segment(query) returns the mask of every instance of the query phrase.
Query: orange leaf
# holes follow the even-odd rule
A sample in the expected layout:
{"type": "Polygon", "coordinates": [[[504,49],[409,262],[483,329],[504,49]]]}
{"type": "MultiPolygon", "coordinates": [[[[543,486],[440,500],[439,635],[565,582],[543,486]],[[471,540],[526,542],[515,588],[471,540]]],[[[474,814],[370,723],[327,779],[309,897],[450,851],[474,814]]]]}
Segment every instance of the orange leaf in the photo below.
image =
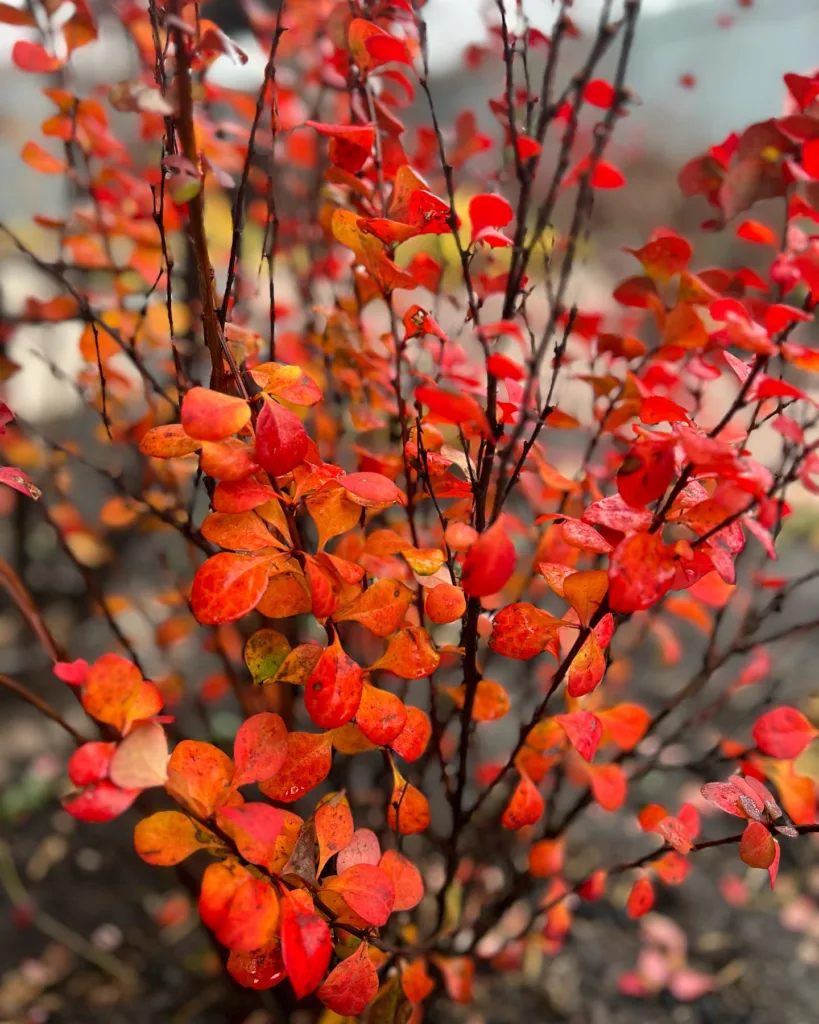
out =
{"type": "Polygon", "coordinates": [[[333,481],[307,498],[304,503],[307,510],[316,525],[318,533],[318,549],[323,551],[328,541],[355,528],[359,523],[361,516],[361,506],[349,498],[346,490],[333,481]]]}
{"type": "Polygon", "coordinates": [[[368,684],[364,684],[359,705],[355,717],[356,723],[368,740],[379,746],[387,746],[398,737],[406,725],[407,715],[406,707],[398,697],[386,690],[380,689],[368,684]]]}
{"type": "Polygon", "coordinates": [[[330,858],[348,846],[354,836],[354,826],[349,804],[344,793],[336,793],[326,798],[317,808],[314,815],[315,836],[319,846],[319,858],[316,874],[320,875],[330,858]]]}
{"type": "Polygon", "coordinates": [[[604,809],[608,811],[616,811],[625,801],[627,790],[627,780],[622,768],[616,764],[605,764],[603,765],[589,765],[588,769],[590,786],[594,800],[604,809]]]}
{"type": "Polygon", "coordinates": [[[34,141],[27,141],[21,152],[21,159],[35,170],[45,174],[62,174],[67,169],[65,161],[58,159],[34,141]]]}
{"type": "Polygon", "coordinates": [[[173,750],[168,766],[167,792],[179,803],[197,818],[206,819],[212,816],[216,808],[227,800],[231,802],[242,802],[237,794],[231,795],[231,782],[233,775],[233,763],[229,757],[215,746],[201,741],[183,740],[173,750]]]}
{"type": "Polygon", "coordinates": [[[402,835],[414,834],[425,831],[429,826],[431,818],[429,805],[425,796],[415,787],[406,781],[393,763],[392,767],[394,784],[387,813],[387,821],[390,828],[402,835]]]}
{"type": "Polygon", "coordinates": [[[171,458],[189,455],[197,451],[201,446],[201,442],[191,438],[185,433],[181,423],[150,428],[142,437],[139,444],[139,451],[144,455],[156,458],[171,458]]]}
{"type": "Polygon", "coordinates": [[[370,667],[370,671],[381,669],[408,680],[420,679],[431,675],[437,668],[440,662],[440,656],[436,650],[426,630],[417,626],[409,626],[399,631],[390,639],[387,649],[380,659],[370,667]]]}
{"type": "Polygon", "coordinates": [[[447,583],[441,583],[426,592],[424,609],[427,616],[433,623],[440,624],[452,622],[462,617],[466,609],[466,600],[462,590],[458,587],[447,583]]]}
{"type": "Polygon", "coordinates": [[[218,940],[230,949],[239,952],[247,952],[267,946],[275,933],[279,915],[278,899],[269,882],[253,877],[248,870],[231,859],[223,862],[209,865],[202,879],[199,904],[200,915],[206,926],[213,930],[218,940]]]}
{"type": "Polygon", "coordinates": [[[206,828],[178,811],[159,811],[137,823],[134,834],[135,847],[139,856],[148,863],[158,866],[173,866],[179,863],[200,849],[217,848],[223,847],[222,841],[206,828]]]}
{"type": "MultiPolygon", "coordinates": [[[[473,721],[484,722],[495,721],[505,716],[510,708],[510,700],[507,692],[501,684],[495,681],[482,679],[477,682],[471,716],[473,721]]],[[[452,699],[458,708],[463,708],[465,700],[465,685],[455,687],[448,687],[443,689],[452,699]]]]}
{"type": "Polygon", "coordinates": [[[606,572],[602,570],[590,570],[574,573],[566,578],[563,582],[563,595],[566,600],[577,613],[581,625],[587,627],[592,616],[602,601],[608,588],[608,577],[606,572]]]}
{"type": "Polygon", "coordinates": [[[535,657],[556,637],[558,632],[565,624],[548,613],[526,602],[519,602],[507,606],[499,611],[493,619],[492,632],[489,645],[493,651],[507,657],[523,660],[535,657]]]}
{"type": "Polygon", "coordinates": [[[181,424],[188,436],[201,441],[219,441],[240,431],[250,420],[251,413],[248,403],[243,399],[201,387],[195,387],[186,393],[181,405],[181,424]]]}
{"type": "Polygon", "coordinates": [[[544,813],[545,803],[542,796],[533,782],[526,774],[521,773],[519,781],[501,817],[501,823],[504,828],[514,830],[536,823],[544,813]]]}
{"type": "Polygon", "coordinates": [[[386,637],[396,631],[402,623],[407,610],[412,601],[413,593],[407,586],[398,581],[384,578],[377,580],[374,584],[364,591],[349,605],[334,615],[335,621],[358,621],[377,636],[386,637]]]}
{"type": "Polygon", "coordinates": [[[264,521],[252,509],[244,512],[232,514],[213,512],[206,516],[201,525],[201,535],[215,545],[235,551],[256,551],[271,547],[283,549],[283,545],[270,533],[264,521]]]}
{"type": "Polygon", "coordinates": [[[648,712],[640,705],[624,703],[608,709],[595,711],[603,726],[604,734],[604,740],[610,740],[623,750],[630,751],[642,738],[648,726],[650,719],[648,712]]]}
{"type": "Polygon", "coordinates": [[[413,762],[419,759],[426,750],[431,734],[431,723],[427,714],[422,709],[409,705],[406,709],[407,716],[404,728],[390,744],[390,748],[407,762],[413,762]]]}
{"type": "Polygon", "coordinates": [[[389,876],[393,883],[395,895],[393,910],[397,912],[411,909],[419,904],[424,894],[424,884],[418,868],[398,851],[388,850],[382,856],[379,863],[381,870],[389,876]]]}
{"type": "Polygon", "coordinates": [[[596,633],[593,629],[588,635],[582,646],[570,664],[567,675],[567,689],[570,697],[580,697],[593,691],[602,680],[605,673],[606,666],[604,653],[598,641],[596,633]]]}
{"type": "Polygon", "coordinates": [[[104,654],[88,670],[81,692],[81,702],[87,713],[99,721],[111,726],[124,736],[135,722],[152,717],[162,709],[163,703],[160,692],[153,683],[143,680],[140,672],[132,663],[115,654],[104,654]]]}
{"type": "Polygon", "coordinates": [[[251,374],[260,384],[265,392],[271,394],[291,404],[308,407],[314,405],[322,400],[322,393],[315,381],[298,366],[269,362],[253,367],[251,374]]]}

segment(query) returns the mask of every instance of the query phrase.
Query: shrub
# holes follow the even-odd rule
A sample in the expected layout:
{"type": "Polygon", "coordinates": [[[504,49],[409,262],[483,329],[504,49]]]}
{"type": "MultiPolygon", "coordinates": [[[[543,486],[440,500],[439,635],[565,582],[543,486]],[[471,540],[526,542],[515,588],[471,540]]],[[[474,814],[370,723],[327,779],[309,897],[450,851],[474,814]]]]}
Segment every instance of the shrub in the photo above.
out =
{"type": "MultiPolygon", "coordinates": [[[[5,235],[61,288],[56,299],[29,301],[22,321],[82,324],[80,390],[99,422],[87,449],[9,427],[3,483],[38,499],[91,589],[95,556],[117,536],[160,538],[146,599],[164,614],[145,646],[163,652],[187,643],[211,659],[210,676],[188,672],[184,689],[164,658],[150,680],[108,594],[90,589],[116,634],[117,648],[89,663],[59,648],[21,580],[4,571],[5,584],[99,733],[88,740],[45,705],[76,739],[66,810],[85,821],[110,821],[137,804],[136,853],[155,866],[202,860],[199,908],[238,983],[262,990],[287,981],[299,1000],[313,994],[334,1013],[382,1021],[417,1019],[435,986],[468,1002],[474,970],[516,964],[527,946],[554,953],[568,934],[577,902],[610,899],[615,875],[630,882],[625,914],[639,918],[653,907],[659,886],[681,885],[702,850],[726,844],[775,883],[781,849],[816,830],[814,785],[793,766],[817,732],[797,707],[740,708],[721,726],[739,688],[767,692],[773,645],[813,624],[769,624],[814,574],[784,577],[762,566],[737,575],[737,562],[774,556],[794,485],[817,492],[816,405],[804,389],[817,354],[805,338],[819,291],[819,256],[809,228],[819,217],[819,77],[786,76],[792,109],[713,146],[681,171],[682,192],[708,201],[711,230],[735,229],[761,268],[700,268],[688,240],[662,227],[631,253],[636,272],[614,289],[615,314],[580,308],[571,298],[599,194],[624,185],[610,142],[635,99],[625,83],[640,3],[628,0],[614,22],[607,2],[584,61],[566,78],[561,54],[576,29],[564,2],[550,39],[498,6],[487,42],[467,57],[503,67],[503,93],[491,102],[497,130],[484,133],[468,111],[451,127],[440,122],[429,82],[423,4],[315,1],[246,8],[268,63],[256,97],[213,84],[216,59],[247,59],[194,2],[153,0],[114,8],[139,69],[128,80],[75,96],[69,79],[44,90],[54,109],[21,155],[32,170],[66,180],[74,197],[65,219],[40,218],[48,256],[6,227],[5,235]],[[577,825],[595,809],[626,837],[629,821],[657,837],[626,861],[605,855],[578,878],[563,864],[577,825]],[[686,736],[702,798],[647,805],[640,784],[686,736]],[[680,685],[635,671],[637,653],[658,643],[668,664],[679,661],[680,636],[699,661],[680,685]],[[75,510],[74,462],[92,465],[108,490],[97,529],[75,510]],[[243,716],[231,744],[209,731],[209,705],[234,699],[243,716]],[[710,805],[742,820],[732,833],[699,818],[710,805]],[[415,95],[425,121],[412,132],[400,120],[415,95]],[[516,903],[526,910],[516,930],[497,926],[516,903]],[[753,444],[763,426],[774,438],[763,461],[753,444]],[[616,57],[612,81],[597,76],[606,52],[616,57]],[[143,793],[165,791],[151,814],[143,793]]],[[[51,21],[55,5],[37,0],[23,13],[0,7],[0,20],[37,31],[12,49],[19,73],[62,74],[98,29],[84,1],[65,22],[51,21]]],[[[669,986],[689,998],[708,986],[685,966],[684,947],[669,986]]],[[[644,995],[651,986],[637,974],[623,978],[623,991],[644,995]]]]}

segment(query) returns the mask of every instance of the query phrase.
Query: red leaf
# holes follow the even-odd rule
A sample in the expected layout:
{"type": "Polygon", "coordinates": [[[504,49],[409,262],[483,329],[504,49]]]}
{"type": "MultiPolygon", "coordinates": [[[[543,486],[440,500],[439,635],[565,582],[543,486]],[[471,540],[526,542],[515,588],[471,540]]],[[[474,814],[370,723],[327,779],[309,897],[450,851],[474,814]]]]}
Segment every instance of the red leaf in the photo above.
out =
{"type": "Polygon", "coordinates": [[[286,978],[287,974],[282,957],[280,944],[278,944],[247,952],[231,951],[226,966],[229,974],[240,985],[261,991],[272,988],[286,978]]]}
{"type": "Polygon", "coordinates": [[[330,879],[324,884],[324,888],[339,894],[353,911],[370,924],[380,927],[387,923],[395,903],[395,888],[389,875],[379,867],[363,863],[359,863],[348,868],[341,874],[330,879]]]}
{"type": "Polygon", "coordinates": [[[247,952],[267,945],[273,937],[279,917],[279,905],[277,896],[269,881],[249,876],[241,883],[233,894],[214,930],[217,940],[231,950],[247,952]]]}
{"type": "Polygon", "coordinates": [[[643,401],[640,408],[640,418],[643,423],[652,425],[664,422],[688,422],[688,416],[685,410],[675,402],[667,398],[659,396],[651,396],[643,401]]]}
{"type": "Polygon", "coordinates": [[[221,829],[233,840],[241,856],[250,863],[258,865],[273,872],[275,860],[275,844],[282,830],[282,812],[268,804],[259,802],[250,802],[238,806],[217,808],[217,820],[221,829]]]}
{"type": "Polygon", "coordinates": [[[633,249],[626,247],[625,251],[633,255],[641,262],[646,273],[653,279],[666,282],[674,275],[686,269],[693,253],[692,247],[686,239],[674,234],[665,234],[647,243],[639,249],[633,249]]]}
{"type": "Polygon", "coordinates": [[[275,777],[284,764],[287,757],[288,747],[288,735],[283,720],[277,715],[266,711],[252,716],[243,722],[238,731],[234,740],[234,756],[235,768],[232,783],[233,788],[256,782],[263,782],[275,777]]]}
{"type": "Polygon", "coordinates": [[[335,1013],[347,1017],[358,1017],[377,994],[379,985],[377,972],[368,955],[368,944],[362,941],[357,951],[337,965],[329,975],[318,991],[318,995],[323,1004],[335,1013]]]}
{"type": "Polygon", "coordinates": [[[676,569],[672,554],[658,534],[641,533],[625,538],[610,555],[609,570],[609,603],[613,611],[630,612],[649,608],[670,589],[674,581],[676,569]]]}
{"type": "Polygon", "coordinates": [[[599,719],[593,713],[583,710],[557,715],[555,719],[564,730],[572,745],[586,761],[591,761],[602,737],[603,729],[599,719]]]}
{"type": "Polygon", "coordinates": [[[117,744],[98,741],[91,741],[80,746],[70,757],[67,768],[70,781],[76,786],[81,787],[107,778],[112,757],[117,748],[117,744]]]}
{"type": "Polygon", "coordinates": [[[502,521],[498,520],[481,534],[464,559],[461,578],[461,585],[465,593],[470,597],[488,597],[499,592],[508,581],[514,572],[516,560],[515,548],[502,521]]]}
{"type": "Polygon", "coordinates": [[[465,392],[450,391],[433,384],[422,384],[415,388],[415,401],[425,404],[439,421],[467,426],[479,432],[486,438],[490,437],[491,431],[484,411],[474,397],[465,392]]]}
{"type": "Polygon", "coordinates": [[[289,803],[296,800],[325,780],[332,765],[332,742],[330,733],[314,734],[292,732],[287,735],[288,748],[285,762],[273,778],[260,784],[261,791],[272,800],[289,803]]]}
{"type": "Polygon", "coordinates": [[[41,491],[22,470],[16,467],[6,466],[0,468],[0,483],[4,484],[24,495],[34,500],[38,500],[41,495],[41,491]]]}
{"type": "Polygon", "coordinates": [[[599,160],[593,170],[590,179],[590,183],[593,188],[604,190],[612,190],[620,188],[625,185],[626,180],[622,172],[613,165],[604,160],[599,160]]]}
{"type": "Polygon", "coordinates": [[[301,999],[318,988],[326,972],[332,952],[332,936],[325,920],[317,914],[308,895],[300,891],[294,891],[284,896],[281,901],[281,945],[283,960],[297,999],[301,999]]]}
{"type": "Polygon", "coordinates": [[[788,706],[783,706],[771,710],[760,716],[753,728],[753,738],[760,751],[769,756],[782,759],[791,759],[799,756],[817,735],[817,731],[798,709],[788,706]]]}
{"type": "Polygon", "coordinates": [[[359,665],[343,651],[337,632],[332,643],[322,653],[305,685],[304,698],[305,708],[314,724],[323,729],[338,728],[353,719],[361,701],[363,685],[363,672],[359,665]]]}
{"type": "Polygon", "coordinates": [[[269,555],[241,555],[228,552],[220,552],[203,563],[195,573],[191,593],[191,606],[198,623],[205,625],[215,625],[235,621],[253,610],[265,594],[271,560],[269,555]]]}
{"type": "Polygon", "coordinates": [[[383,509],[395,504],[406,505],[406,497],[393,481],[382,474],[370,472],[348,473],[337,481],[347,492],[351,500],[363,507],[383,509]]]}
{"type": "Polygon", "coordinates": [[[12,62],[22,71],[33,73],[51,73],[61,68],[65,64],[63,60],[50,54],[41,45],[24,40],[17,40],[12,49],[12,62]]]}
{"type": "Polygon", "coordinates": [[[655,900],[655,893],[654,888],[649,878],[643,876],[635,881],[628,898],[627,905],[627,912],[630,918],[638,918],[646,914],[653,908],[655,900]]]}
{"type": "Polygon", "coordinates": [[[736,233],[739,238],[754,243],[775,247],[779,244],[776,235],[771,228],[757,221],[751,220],[745,220],[736,228],[736,233]]]}
{"type": "Polygon", "coordinates": [[[742,861],[750,867],[767,869],[772,866],[776,857],[776,844],[773,837],[766,826],[760,822],[751,821],[746,827],[739,845],[739,854],[742,861]]]}
{"type": "Polygon", "coordinates": [[[509,224],[515,214],[510,203],[501,196],[493,194],[481,194],[471,198],[469,205],[469,215],[472,228],[472,243],[476,242],[476,235],[486,228],[501,228],[509,224]]]}
{"type": "Polygon", "coordinates": [[[274,477],[282,476],[290,472],[303,462],[308,450],[309,439],[302,422],[296,414],[270,399],[266,399],[256,422],[256,460],[263,469],[274,477]]]}
{"type": "Polygon", "coordinates": [[[667,443],[657,444],[642,442],[631,449],[617,474],[617,486],[620,497],[631,507],[641,509],[664,495],[675,474],[675,464],[673,448],[667,443]]]}
{"type": "Polygon", "coordinates": [[[133,803],[140,793],[140,789],[122,789],[106,779],[89,785],[79,794],[64,801],[63,808],[74,817],[85,822],[100,823],[110,821],[124,813],[133,803]]]}
{"type": "Polygon", "coordinates": [[[777,879],[780,861],[781,851],[779,842],[774,839],[774,858],[772,862],[768,867],[771,890],[774,888],[777,879]]]}
{"type": "Polygon", "coordinates": [[[585,102],[602,109],[607,109],[613,105],[616,101],[617,93],[616,89],[609,83],[601,79],[593,79],[588,81],[583,90],[582,97],[585,102]]]}

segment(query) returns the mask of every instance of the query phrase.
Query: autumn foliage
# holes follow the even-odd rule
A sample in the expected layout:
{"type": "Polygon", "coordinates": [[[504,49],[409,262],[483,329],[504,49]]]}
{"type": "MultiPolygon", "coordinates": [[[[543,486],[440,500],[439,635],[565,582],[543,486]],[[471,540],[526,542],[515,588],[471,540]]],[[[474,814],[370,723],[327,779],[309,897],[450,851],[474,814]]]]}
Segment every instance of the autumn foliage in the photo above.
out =
{"type": "MultiPolygon", "coordinates": [[[[660,226],[648,240],[625,239],[635,272],[614,289],[614,313],[578,308],[571,289],[600,194],[625,185],[612,140],[634,101],[626,75],[640,4],[626,0],[619,21],[601,24],[588,62],[557,75],[565,41],[579,33],[564,2],[550,39],[499,6],[470,65],[494,64],[504,88],[490,104],[496,130],[483,134],[470,112],[441,125],[428,79],[423,3],[325,0],[244,5],[268,63],[256,96],[216,86],[209,72],[218,58],[247,59],[197,2],[168,0],[113,5],[140,68],[133,79],[77,96],[62,73],[99,30],[87,3],[52,25],[57,3],[35,0],[27,13],[0,6],[0,21],[25,29],[11,55],[20,74],[43,75],[52,111],[21,157],[34,172],[70,179],[76,200],[64,219],[39,218],[51,256],[9,236],[61,288],[58,299],[30,301],[23,320],[82,324],[80,390],[99,417],[96,443],[139,469],[119,474],[96,454],[48,444],[6,415],[4,483],[46,505],[71,557],[86,565],[78,541],[138,529],[161,533],[175,554],[155,568],[158,647],[191,641],[213,658],[212,676],[148,674],[120,629],[110,651],[90,662],[53,644],[20,579],[6,585],[89,718],[68,765],[70,814],[98,823],[136,812],[135,857],[168,868],[194,857],[201,914],[237,983],[261,990],[282,984],[339,1015],[381,1022],[420,1020],[434,991],[468,1003],[474,973],[519,964],[528,948],[550,956],[565,942],[578,901],[611,900],[616,875],[629,881],[622,926],[652,910],[663,887],[681,885],[704,848],[724,846],[775,881],[784,847],[817,830],[814,784],[794,764],[818,733],[801,709],[776,702],[722,730],[717,715],[745,687],[765,685],[775,644],[790,633],[765,623],[808,578],[779,576],[771,564],[794,490],[819,491],[811,376],[819,367],[810,329],[819,295],[819,77],[787,76],[787,113],[732,135],[681,169],[681,191],[710,210],[707,230],[736,232],[755,267],[703,267],[688,240],[660,226]],[[633,859],[606,859],[579,878],[567,863],[574,823],[591,809],[637,828],[633,859]],[[667,807],[648,802],[640,783],[687,731],[700,738],[699,796],[667,807]],[[640,644],[658,645],[667,665],[678,662],[683,635],[703,660],[675,693],[637,678],[632,657],[640,644]],[[112,488],[96,529],[70,510],[71,458],[96,461],[112,488]],[[241,709],[243,723],[227,745],[184,711],[225,701],[241,709]],[[523,900],[525,927],[497,930],[505,911],[523,900]],[[617,56],[611,81],[596,70],[600,45],[617,56]],[[229,210],[228,237],[216,235],[210,211],[229,210]],[[753,442],[763,426],[776,441],[761,458],[753,442]],[[740,832],[720,831],[725,815],[742,819],[740,832]],[[404,111],[413,104],[423,123],[407,128],[404,111]]],[[[623,991],[647,994],[636,974],[623,991]]]]}

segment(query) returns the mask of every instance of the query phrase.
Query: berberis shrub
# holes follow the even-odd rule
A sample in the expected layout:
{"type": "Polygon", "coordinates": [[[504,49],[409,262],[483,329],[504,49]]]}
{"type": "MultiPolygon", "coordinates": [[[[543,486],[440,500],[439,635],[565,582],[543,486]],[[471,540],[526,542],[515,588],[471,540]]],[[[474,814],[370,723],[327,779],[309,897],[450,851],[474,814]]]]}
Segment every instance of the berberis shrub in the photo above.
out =
{"type": "MultiPolygon", "coordinates": [[[[5,409],[3,482],[40,504],[87,581],[120,536],[144,538],[146,558],[154,558],[151,650],[194,644],[211,672],[145,671],[147,654],[118,618],[135,594],[91,592],[116,634],[110,651],[90,663],[56,644],[23,581],[4,569],[5,584],[89,719],[68,764],[70,815],[100,823],[142,806],[133,855],[166,867],[194,857],[201,913],[238,983],[260,989],[281,984],[340,1015],[417,1022],[436,987],[467,1003],[474,972],[508,969],[533,948],[549,956],[563,944],[580,901],[611,900],[632,919],[650,911],[662,887],[681,885],[705,848],[734,844],[739,860],[776,878],[782,854],[816,830],[814,784],[793,766],[817,732],[799,708],[766,702],[776,644],[806,624],[771,625],[770,617],[814,575],[780,576],[770,566],[793,492],[819,489],[815,401],[805,392],[819,359],[810,341],[819,280],[819,76],[787,75],[788,112],[732,135],[683,167],[679,183],[692,205],[711,206],[707,229],[734,232],[755,267],[703,267],[686,238],[660,226],[646,239],[625,238],[634,267],[605,313],[577,306],[573,284],[592,247],[595,201],[626,184],[610,142],[637,99],[626,82],[641,4],[601,2],[598,25],[578,47],[570,0],[558,4],[548,39],[513,5],[491,7],[486,45],[468,48],[467,63],[500,83],[485,133],[471,111],[443,124],[429,80],[423,1],[287,0],[275,11],[254,0],[244,6],[267,65],[254,96],[216,84],[214,63],[248,58],[195,1],[114,2],[99,27],[86,1],[33,0],[21,10],[0,4],[0,22],[19,27],[14,73],[45,77],[50,113],[21,159],[71,195],[64,217],[37,217],[39,243],[7,226],[3,235],[57,287],[57,297],[27,301],[20,322],[77,325],[84,366],[75,384],[98,419],[93,444],[47,441],[5,409]],[[133,77],[76,95],[72,67],[103,30],[125,35],[133,77]],[[679,788],[698,770],[703,800],[647,805],[642,783],[682,741],[695,759],[675,776],[679,788]],[[591,818],[633,837],[634,859],[615,861],[602,843],[593,869],[578,878],[571,857],[575,827],[591,818]],[[659,644],[668,663],[678,661],[683,634],[695,667],[676,691],[633,670],[639,650],[659,644]],[[92,465],[107,493],[94,526],[71,503],[77,465],[92,465]],[[216,701],[241,709],[242,722],[230,743],[206,730],[216,701]],[[748,685],[762,694],[755,711],[719,716],[748,685]],[[761,428],[769,435],[764,463],[752,453],[761,428]],[[497,926],[513,905],[524,908],[514,928],[497,926]],[[630,883],[627,906],[615,891],[614,875],[630,883]]],[[[646,994],[640,973],[622,979],[625,991],[646,994]]],[[[689,996],[709,980],[687,977],[689,996]]]]}

